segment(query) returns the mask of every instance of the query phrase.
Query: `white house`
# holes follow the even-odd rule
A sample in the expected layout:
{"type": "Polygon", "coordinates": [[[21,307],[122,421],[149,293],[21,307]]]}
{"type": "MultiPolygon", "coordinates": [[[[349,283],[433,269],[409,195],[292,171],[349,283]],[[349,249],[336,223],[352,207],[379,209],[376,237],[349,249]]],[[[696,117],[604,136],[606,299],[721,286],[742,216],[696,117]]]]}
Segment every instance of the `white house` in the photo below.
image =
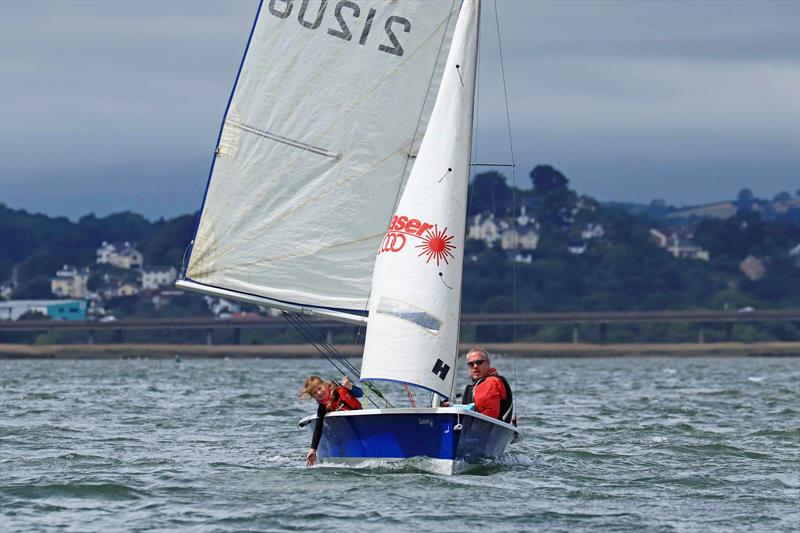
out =
{"type": "Polygon", "coordinates": [[[595,238],[599,239],[604,237],[604,231],[603,226],[599,224],[590,223],[585,226],[581,233],[581,238],[587,241],[595,238]]]}
{"type": "Polygon", "coordinates": [[[576,255],[580,255],[584,253],[587,249],[587,245],[585,241],[580,240],[578,241],[574,241],[569,243],[567,248],[569,253],[576,255]]]}
{"type": "Polygon", "coordinates": [[[96,260],[97,264],[110,264],[117,267],[127,269],[141,269],[144,260],[143,254],[133,247],[130,242],[116,243],[110,243],[103,241],[101,245],[96,251],[96,260]]]}
{"type": "Polygon", "coordinates": [[[177,271],[175,267],[169,266],[149,266],[143,268],[141,280],[143,290],[156,289],[162,286],[169,286],[173,284],[177,277],[177,271]]]}
{"type": "Polygon", "coordinates": [[[231,314],[241,312],[240,304],[220,298],[205,296],[204,298],[210,311],[216,316],[220,316],[226,314],[231,314]]]}
{"type": "Polygon", "coordinates": [[[526,207],[521,205],[521,210],[520,214],[517,218],[517,225],[522,227],[526,226],[531,223],[535,224],[535,220],[531,217],[526,214],[526,207]]]}
{"type": "Polygon", "coordinates": [[[469,227],[468,236],[469,239],[481,240],[491,247],[495,242],[500,239],[501,226],[495,222],[493,213],[486,216],[479,214],[473,217],[472,222],[469,227]]]}
{"type": "Polygon", "coordinates": [[[708,251],[705,250],[686,239],[681,239],[676,235],[672,235],[670,240],[666,248],[673,256],[680,258],[697,259],[707,261],[709,261],[710,257],[708,251]]]}
{"type": "Polygon", "coordinates": [[[119,251],[116,256],[112,255],[111,259],[111,263],[121,268],[130,269],[141,269],[143,262],[143,254],[134,248],[129,246],[119,251]]]}
{"type": "Polygon", "coordinates": [[[700,260],[709,261],[710,257],[709,252],[696,245],[689,240],[681,237],[674,233],[669,236],[658,230],[654,229],[650,229],[650,233],[651,237],[659,247],[664,248],[675,257],[680,258],[698,259],[700,260]]]}
{"type": "Polygon", "coordinates": [[[539,236],[538,232],[534,226],[524,226],[508,229],[502,232],[501,239],[501,246],[503,250],[535,250],[538,244],[539,236]]]}

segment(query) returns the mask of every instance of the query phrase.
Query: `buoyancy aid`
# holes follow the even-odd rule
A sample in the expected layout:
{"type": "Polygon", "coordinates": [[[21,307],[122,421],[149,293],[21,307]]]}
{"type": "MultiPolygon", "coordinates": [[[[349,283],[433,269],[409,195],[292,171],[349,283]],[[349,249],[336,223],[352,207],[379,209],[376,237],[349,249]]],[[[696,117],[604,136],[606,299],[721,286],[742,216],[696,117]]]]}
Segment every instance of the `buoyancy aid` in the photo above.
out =
{"type": "Polygon", "coordinates": [[[351,394],[349,390],[342,386],[336,387],[329,387],[325,397],[322,402],[326,407],[326,411],[329,412],[344,410],[357,410],[362,409],[362,406],[358,400],[351,394]]]}
{"type": "Polygon", "coordinates": [[[493,372],[471,384],[466,385],[464,390],[462,402],[465,404],[474,403],[474,390],[477,386],[488,378],[493,377],[499,378],[503,384],[506,393],[506,397],[500,401],[500,415],[499,419],[510,424],[514,418],[513,407],[513,398],[511,388],[506,378],[493,371],[493,372]]]}

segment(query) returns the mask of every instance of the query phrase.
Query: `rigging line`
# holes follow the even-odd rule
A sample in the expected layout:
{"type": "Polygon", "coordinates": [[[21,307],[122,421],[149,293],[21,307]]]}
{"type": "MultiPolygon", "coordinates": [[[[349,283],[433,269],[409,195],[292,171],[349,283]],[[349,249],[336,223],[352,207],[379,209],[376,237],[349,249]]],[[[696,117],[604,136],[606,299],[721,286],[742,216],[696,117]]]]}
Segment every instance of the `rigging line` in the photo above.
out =
{"type": "Polygon", "coordinates": [[[318,338],[311,331],[306,328],[293,316],[286,316],[287,320],[305,337],[307,341],[311,343],[338,371],[345,375],[349,372],[352,373],[352,369],[348,368],[346,361],[341,360],[333,354],[326,347],[321,345],[318,338]],[[332,358],[336,360],[345,367],[344,371],[332,358]]]}
{"type": "Polygon", "coordinates": [[[348,373],[347,369],[343,369],[338,365],[336,363],[316,341],[312,335],[308,332],[304,330],[296,323],[291,319],[287,318],[290,323],[297,328],[307,341],[325,357],[337,370],[344,375],[348,373]]]}
{"type": "MultiPolygon", "coordinates": [[[[292,325],[296,327],[305,338],[338,370],[344,374],[351,373],[355,378],[360,372],[331,344],[321,338],[312,325],[307,322],[303,316],[296,313],[290,313],[284,312],[284,316],[292,325]],[[333,361],[334,359],[348,371],[344,371],[333,361]]],[[[390,401],[373,385],[367,381],[357,380],[360,383],[384,402],[388,408],[393,406],[390,401]]],[[[367,398],[375,407],[380,408],[371,398],[367,398]]]]}
{"type": "MultiPolygon", "coordinates": [[[[328,350],[324,350],[325,346],[321,346],[315,340],[314,335],[310,332],[304,330],[296,320],[291,319],[287,316],[287,320],[301,332],[308,342],[312,344],[332,365],[338,371],[343,375],[347,375],[347,371],[343,370],[325,353],[328,350]]],[[[381,407],[373,400],[367,396],[367,399],[376,409],[381,407]]],[[[364,383],[365,387],[366,388],[375,392],[375,390],[369,387],[368,384],[364,383]]],[[[340,358],[336,358],[342,361],[347,362],[340,358]]],[[[384,397],[384,402],[388,403],[384,397]]]]}
{"type": "MultiPolygon", "coordinates": [[[[516,227],[516,217],[514,211],[516,204],[516,192],[517,188],[516,179],[516,162],[514,154],[511,125],[508,101],[508,92],[505,73],[503,56],[501,35],[499,25],[499,19],[497,5],[497,0],[494,0],[494,6],[495,22],[497,37],[502,80],[504,92],[504,99],[507,123],[509,146],[512,164],[512,223],[515,235],[517,236],[514,248],[514,257],[512,261],[513,296],[512,297],[512,309],[513,313],[517,314],[517,289],[516,258],[519,241],[519,237],[516,227]]],[[[515,345],[517,341],[517,321],[512,322],[512,338],[515,345]]],[[[514,389],[517,389],[517,357],[515,354],[514,359],[514,389]]],[[[516,417],[516,398],[512,397],[514,412],[516,417]]]]}
{"type": "Polygon", "coordinates": [[[303,322],[296,314],[291,320],[295,326],[305,335],[308,341],[309,336],[313,344],[321,346],[330,357],[337,360],[346,370],[345,374],[348,372],[355,375],[357,372],[354,366],[348,361],[334,348],[327,342],[322,340],[320,336],[316,334],[315,330],[307,322],[303,322]]]}
{"type": "MultiPolygon", "coordinates": [[[[445,40],[448,34],[453,14],[453,10],[456,0],[452,0],[451,6],[446,25],[437,52],[437,58],[435,62],[430,76],[425,99],[419,113],[417,124],[413,135],[409,151],[409,156],[414,148],[414,144],[416,141],[422,119],[423,114],[430,95],[430,91],[433,84],[433,80],[438,66],[445,40]]],[[[397,208],[403,186],[402,176],[405,176],[411,157],[407,157],[403,169],[398,187],[394,204],[392,211],[388,217],[390,218],[397,208]]],[[[435,101],[436,95],[433,96],[435,101]]]]}
{"type": "Polygon", "coordinates": [[[403,383],[403,387],[407,395],[412,408],[416,406],[416,402],[409,387],[407,383],[403,383]]]}
{"type": "Polygon", "coordinates": [[[498,41],[498,45],[502,80],[504,92],[504,99],[507,123],[508,135],[511,160],[515,165],[515,159],[511,129],[511,125],[508,101],[508,92],[505,73],[503,56],[497,8],[497,0],[495,0],[494,3],[495,18],[498,41]]]}

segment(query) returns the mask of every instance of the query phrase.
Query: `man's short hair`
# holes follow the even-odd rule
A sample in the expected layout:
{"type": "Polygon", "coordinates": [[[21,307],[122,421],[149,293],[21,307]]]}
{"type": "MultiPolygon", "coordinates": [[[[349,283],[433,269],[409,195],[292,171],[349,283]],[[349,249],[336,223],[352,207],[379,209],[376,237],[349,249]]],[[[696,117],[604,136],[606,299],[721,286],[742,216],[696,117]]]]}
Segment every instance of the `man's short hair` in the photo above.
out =
{"type": "Polygon", "coordinates": [[[488,350],[479,346],[475,346],[471,348],[470,348],[467,353],[465,357],[467,357],[472,353],[481,353],[485,357],[487,361],[490,361],[490,355],[488,351],[488,350]]]}

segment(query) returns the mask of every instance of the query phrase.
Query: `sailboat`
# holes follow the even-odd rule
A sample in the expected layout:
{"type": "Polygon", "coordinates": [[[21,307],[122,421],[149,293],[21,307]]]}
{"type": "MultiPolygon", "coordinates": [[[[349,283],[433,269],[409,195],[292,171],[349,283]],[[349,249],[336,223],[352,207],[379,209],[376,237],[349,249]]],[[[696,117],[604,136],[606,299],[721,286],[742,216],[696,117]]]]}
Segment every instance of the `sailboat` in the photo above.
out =
{"type": "MultiPolygon", "coordinates": [[[[515,426],[462,407],[441,407],[442,400],[454,400],[476,69],[480,0],[446,1],[343,0],[339,2],[272,0],[260,5],[220,133],[196,234],[179,288],[280,309],[297,317],[313,315],[367,327],[359,381],[372,387],[376,382],[393,382],[430,392],[431,407],[385,407],[329,413],[324,419],[323,436],[316,455],[323,464],[426,458],[441,472],[453,473],[503,454],[508,444],[521,434],[515,426]]],[[[318,420],[312,415],[299,422],[312,433],[318,420]]]]}

